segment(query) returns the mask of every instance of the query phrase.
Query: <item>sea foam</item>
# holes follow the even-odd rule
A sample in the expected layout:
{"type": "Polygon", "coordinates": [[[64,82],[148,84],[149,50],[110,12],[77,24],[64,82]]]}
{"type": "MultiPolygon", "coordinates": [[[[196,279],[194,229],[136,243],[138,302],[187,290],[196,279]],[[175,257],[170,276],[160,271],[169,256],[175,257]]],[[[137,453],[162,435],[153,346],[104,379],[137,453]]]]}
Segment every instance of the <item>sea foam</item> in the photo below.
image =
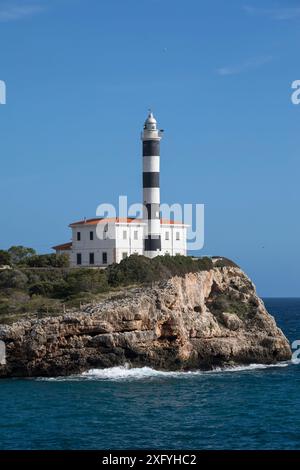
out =
{"type": "Polygon", "coordinates": [[[128,364],[127,365],[101,369],[91,369],[81,374],[64,377],[48,378],[40,378],[36,380],[57,381],[67,381],[90,380],[128,381],[135,380],[143,380],[159,378],[187,378],[202,375],[221,373],[229,373],[260,370],[264,369],[286,367],[292,363],[290,362],[282,362],[280,363],[268,365],[264,364],[252,364],[222,368],[218,367],[208,371],[195,370],[191,371],[161,371],[149,367],[131,368],[128,364]]]}

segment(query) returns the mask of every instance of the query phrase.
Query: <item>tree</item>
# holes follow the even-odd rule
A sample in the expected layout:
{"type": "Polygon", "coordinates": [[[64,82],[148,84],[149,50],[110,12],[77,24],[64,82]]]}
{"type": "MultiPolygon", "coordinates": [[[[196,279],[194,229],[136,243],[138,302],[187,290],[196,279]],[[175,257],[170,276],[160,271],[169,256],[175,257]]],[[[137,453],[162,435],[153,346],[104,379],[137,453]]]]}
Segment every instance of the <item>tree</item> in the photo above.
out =
{"type": "Polygon", "coordinates": [[[27,257],[25,261],[27,266],[32,267],[47,267],[58,268],[69,267],[69,256],[66,254],[57,254],[51,253],[53,254],[35,255],[27,257]]]}
{"type": "Polygon", "coordinates": [[[11,264],[11,260],[10,255],[7,251],[3,250],[0,250],[0,266],[3,265],[9,265],[11,264]]]}
{"type": "Polygon", "coordinates": [[[10,288],[12,289],[25,290],[27,285],[28,279],[26,275],[20,271],[15,269],[11,269],[7,270],[4,270],[0,271],[0,289],[10,288]]]}
{"type": "Polygon", "coordinates": [[[36,255],[36,251],[32,248],[30,248],[22,246],[11,246],[13,247],[9,248],[8,252],[10,256],[12,264],[16,265],[25,263],[28,258],[32,256],[36,255]]]}

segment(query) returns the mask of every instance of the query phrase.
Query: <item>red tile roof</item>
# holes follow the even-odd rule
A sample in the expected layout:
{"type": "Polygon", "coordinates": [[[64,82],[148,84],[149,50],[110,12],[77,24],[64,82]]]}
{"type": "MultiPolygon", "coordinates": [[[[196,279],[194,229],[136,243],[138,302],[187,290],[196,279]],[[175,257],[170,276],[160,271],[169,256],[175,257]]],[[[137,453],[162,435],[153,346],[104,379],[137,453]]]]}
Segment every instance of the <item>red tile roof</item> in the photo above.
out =
{"type": "Polygon", "coordinates": [[[67,250],[71,250],[72,248],[72,242],[68,242],[68,243],[61,244],[56,246],[54,246],[51,248],[57,251],[67,250]]]}
{"type": "Polygon", "coordinates": [[[186,225],[181,222],[168,219],[161,219],[161,224],[174,225],[186,225]]]}
{"type": "MultiPolygon", "coordinates": [[[[116,217],[118,218],[97,218],[87,219],[75,222],[70,224],[69,226],[72,227],[83,225],[96,225],[99,223],[143,223],[143,219],[133,218],[122,218],[116,217]]],[[[181,223],[183,222],[174,221],[167,219],[161,219],[161,224],[176,225],[185,225],[181,223]]]]}
{"type": "Polygon", "coordinates": [[[99,223],[126,223],[137,222],[142,223],[142,219],[126,218],[93,218],[91,219],[87,219],[75,222],[70,224],[70,227],[80,225],[96,225],[99,223]]]}

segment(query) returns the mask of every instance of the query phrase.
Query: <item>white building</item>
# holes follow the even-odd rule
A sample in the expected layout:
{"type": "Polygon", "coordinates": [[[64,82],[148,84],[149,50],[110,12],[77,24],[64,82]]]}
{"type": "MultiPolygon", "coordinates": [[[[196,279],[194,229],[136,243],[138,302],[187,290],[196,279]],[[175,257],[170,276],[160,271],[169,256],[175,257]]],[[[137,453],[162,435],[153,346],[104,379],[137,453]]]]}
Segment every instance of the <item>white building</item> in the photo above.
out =
{"type": "Polygon", "coordinates": [[[160,141],[163,133],[157,129],[157,123],[151,112],[146,119],[142,135],[143,149],[143,204],[144,210],[143,219],[98,218],[83,220],[69,224],[72,231],[72,242],[52,247],[56,252],[69,254],[71,266],[106,266],[115,262],[118,263],[123,259],[133,254],[145,255],[151,258],[158,255],[187,255],[187,230],[188,226],[176,221],[164,220],[160,219],[160,187],[159,183],[160,169],[160,141]]]}

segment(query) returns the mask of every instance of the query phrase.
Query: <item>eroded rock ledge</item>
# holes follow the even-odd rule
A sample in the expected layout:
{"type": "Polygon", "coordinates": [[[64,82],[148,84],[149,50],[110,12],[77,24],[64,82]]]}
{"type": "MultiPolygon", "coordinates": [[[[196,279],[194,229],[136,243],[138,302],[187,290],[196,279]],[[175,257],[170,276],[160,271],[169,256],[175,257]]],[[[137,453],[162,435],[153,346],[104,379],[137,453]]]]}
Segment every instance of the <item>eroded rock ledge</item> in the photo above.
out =
{"type": "Polygon", "coordinates": [[[87,305],[84,311],[41,320],[21,321],[10,326],[0,325],[0,339],[6,344],[6,364],[0,367],[0,377],[25,376],[54,376],[78,373],[88,369],[110,367],[129,363],[133,366],[149,366],[165,370],[188,369],[209,369],[216,366],[256,363],[272,363],[291,359],[291,350],[287,340],[256,294],[255,288],[249,279],[240,269],[231,267],[188,274],[184,277],[176,277],[150,287],[129,290],[125,297],[108,300],[96,305],[87,305]]]}

